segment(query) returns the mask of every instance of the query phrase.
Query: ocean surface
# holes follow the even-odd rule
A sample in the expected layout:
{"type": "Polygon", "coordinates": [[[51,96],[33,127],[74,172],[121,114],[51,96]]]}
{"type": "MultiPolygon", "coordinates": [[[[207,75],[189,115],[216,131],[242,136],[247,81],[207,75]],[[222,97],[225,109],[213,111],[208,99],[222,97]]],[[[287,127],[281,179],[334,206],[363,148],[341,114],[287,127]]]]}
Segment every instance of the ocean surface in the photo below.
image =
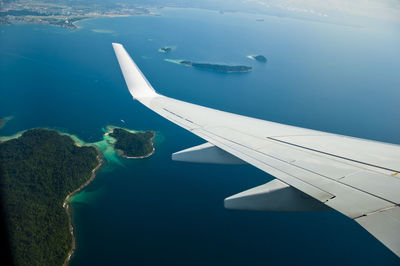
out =
{"type": "Polygon", "coordinates": [[[223,13],[194,9],[168,9],[160,10],[161,16],[141,16],[87,20],[79,23],[80,29],[73,30],[41,25],[0,26],[0,117],[14,116],[0,132],[3,136],[34,127],[53,128],[76,135],[86,142],[101,142],[104,126],[113,125],[139,130],[151,129],[157,131],[155,155],[139,160],[125,160],[108,153],[109,162],[92,183],[73,199],[73,221],[77,247],[70,265],[244,265],[394,265],[400,263],[398,258],[354,222],[335,211],[312,213],[278,213],[235,211],[223,209],[223,198],[264,183],[274,178],[248,165],[233,166],[190,164],[170,161],[171,153],[202,143],[201,139],[159,117],[132,99],[126,87],[111,45],[112,41],[122,43],[156,90],[171,97],[227,111],[277,122],[347,135],[400,144],[400,74],[400,33],[392,29],[338,25],[287,18],[239,13],[223,13]],[[249,73],[226,74],[204,71],[167,62],[163,59],[185,59],[197,62],[249,65],[255,69],[249,73]],[[245,56],[263,54],[269,59],[265,65],[245,56]],[[171,45],[175,49],[169,54],[158,53],[158,48],[171,45]]]}

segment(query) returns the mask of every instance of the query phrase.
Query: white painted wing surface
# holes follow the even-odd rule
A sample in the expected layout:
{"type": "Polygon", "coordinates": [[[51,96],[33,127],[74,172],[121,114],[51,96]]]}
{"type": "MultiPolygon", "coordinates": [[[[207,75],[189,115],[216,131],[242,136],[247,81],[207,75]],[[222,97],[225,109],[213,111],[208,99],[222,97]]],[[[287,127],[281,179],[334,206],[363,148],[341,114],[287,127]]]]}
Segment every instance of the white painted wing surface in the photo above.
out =
{"type": "Polygon", "coordinates": [[[225,112],[173,99],[159,94],[155,91],[125,50],[121,44],[112,43],[127,85],[133,97],[158,114],[198,136],[215,146],[277,178],[278,180],[299,190],[356,221],[397,255],[400,256],[400,167],[400,146],[355,138],[270,122],[225,112]]]}

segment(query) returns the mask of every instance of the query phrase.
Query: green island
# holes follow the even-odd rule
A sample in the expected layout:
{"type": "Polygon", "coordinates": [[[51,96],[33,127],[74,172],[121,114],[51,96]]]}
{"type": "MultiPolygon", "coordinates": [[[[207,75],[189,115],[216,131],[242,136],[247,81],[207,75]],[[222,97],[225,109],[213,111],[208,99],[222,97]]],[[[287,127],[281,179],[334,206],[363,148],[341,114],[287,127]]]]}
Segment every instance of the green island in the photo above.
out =
{"type": "Polygon", "coordinates": [[[181,60],[165,59],[165,61],[169,62],[193,67],[198,69],[212,71],[223,73],[235,73],[248,72],[252,71],[252,67],[241,65],[224,65],[218,64],[202,63],[198,63],[186,60],[181,60]]]}
{"type": "Polygon", "coordinates": [[[155,136],[155,131],[135,132],[129,131],[125,129],[121,128],[113,128],[111,133],[109,133],[109,136],[115,139],[114,148],[121,151],[122,153],[121,155],[126,158],[142,158],[150,156],[154,151],[153,139],[155,136]]]}
{"type": "Polygon", "coordinates": [[[260,62],[265,63],[267,62],[267,58],[265,56],[261,55],[248,55],[250,56],[246,56],[250,59],[255,60],[260,62]]]}
{"type": "Polygon", "coordinates": [[[95,172],[101,165],[100,153],[93,146],[79,146],[68,136],[62,135],[55,131],[43,129],[32,129],[24,132],[19,137],[0,142],[1,177],[0,181],[1,199],[8,228],[12,259],[16,265],[63,265],[71,254],[74,245],[68,209],[66,202],[70,196],[82,188],[94,178],[95,172]]]}

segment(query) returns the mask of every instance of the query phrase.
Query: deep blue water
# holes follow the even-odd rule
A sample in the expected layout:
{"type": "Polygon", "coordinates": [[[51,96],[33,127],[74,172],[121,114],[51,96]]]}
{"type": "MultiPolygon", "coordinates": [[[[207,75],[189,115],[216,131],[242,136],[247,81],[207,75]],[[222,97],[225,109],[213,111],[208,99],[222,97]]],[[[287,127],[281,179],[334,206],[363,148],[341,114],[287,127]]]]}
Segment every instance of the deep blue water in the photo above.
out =
{"type": "Polygon", "coordinates": [[[146,16],[89,20],[80,23],[82,29],[74,30],[35,25],[0,26],[0,116],[15,116],[0,132],[4,136],[30,127],[47,127],[56,128],[75,134],[86,141],[93,142],[101,139],[101,128],[110,124],[136,129],[155,129],[158,133],[155,155],[147,159],[132,161],[123,160],[124,167],[109,164],[73,202],[77,248],[70,265],[222,265],[291,265],[296,264],[319,265],[393,265],[399,263],[399,259],[354,222],[334,211],[315,213],[275,213],[232,211],[223,209],[223,198],[266,182],[272,177],[250,166],[201,165],[171,162],[170,153],[202,143],[200,139],[154,114],[132,99],[125,85],[110,42],[121,42],[156,89],[165,95],[223,110],[273,121],[342,134],[400,144],[400,111],[398,104],[400,97],[400,67],[399,32],[376,28],[353,27],[266,16],[263,22],[255,21],[259,16],[237,13],[220,13],[191,9],[165,9],[159,17],[146,16]],[[165,58],[208,62],[252,65],[255,71],[245,74],[224,74],[202,71],[165,62],[165,58]],[[251,54],[263,54],[269,59],[266,65],[245,58],[251,54]],[[157,49],[167,45],[177,47],[170,55],[160,54],[157,49]]]}

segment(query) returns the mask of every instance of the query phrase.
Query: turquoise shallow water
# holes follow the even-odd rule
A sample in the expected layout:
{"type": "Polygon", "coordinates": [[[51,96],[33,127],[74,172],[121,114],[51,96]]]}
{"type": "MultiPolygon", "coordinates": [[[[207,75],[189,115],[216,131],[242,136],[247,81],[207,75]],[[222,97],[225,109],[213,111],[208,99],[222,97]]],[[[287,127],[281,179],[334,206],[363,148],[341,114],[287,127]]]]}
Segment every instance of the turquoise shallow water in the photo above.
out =
{"type": "Polygon", "coordinates": [[[4,136],[30,127],[52,127],[75,134],[89,143],[102,140],[102,128],[110,124],[139,130],[153,129],[159,132],[154,156],[141,160],[121,160],[107,164],[88,187],[74,198],[73,203],[77,248],[70,265],[96,264],[101,265],[219,265],[223,264],[240,265],[292,264],[325,265],[349,264],[356,265],[396,264],[400,261],[377,241],[353,222],[336,212],[306,213],[271,213],[228,211],[223,208],[223,198],[263,183],[273,178],[250,166],[229,166],[186,164],[170,161],[170,153],[201,143],[201,140],[149,111],[132,99],[125,85],[110,43],[121,41],[156,89],[165,95],[228,111],[279,122],[348,135],[400,144],[400,110],[398,106],[400,80],[397,71],[400,67],[399,33],[381,29],[351,27],[266,16],[263,22],[255,21],[259,16],[237,13],[225,13],[188,9],[164,9],[158,17],[147,16],[90,20],[79,23],[83,28],[74,31],[53,27],[33,25],[0,26],[0,116],[15,116],[0,132],[4,136]],[[251,65],[255,70],[245,74],[224,74],[202,71],[166,62],[167,58],[206,62],[251,65]],[[245,58],[252,54],[263,54],[269,59],[266,65],[245,58]],[[158,48],[172,45],[176,49],[170,54],[159,53],[158,48]]]}

